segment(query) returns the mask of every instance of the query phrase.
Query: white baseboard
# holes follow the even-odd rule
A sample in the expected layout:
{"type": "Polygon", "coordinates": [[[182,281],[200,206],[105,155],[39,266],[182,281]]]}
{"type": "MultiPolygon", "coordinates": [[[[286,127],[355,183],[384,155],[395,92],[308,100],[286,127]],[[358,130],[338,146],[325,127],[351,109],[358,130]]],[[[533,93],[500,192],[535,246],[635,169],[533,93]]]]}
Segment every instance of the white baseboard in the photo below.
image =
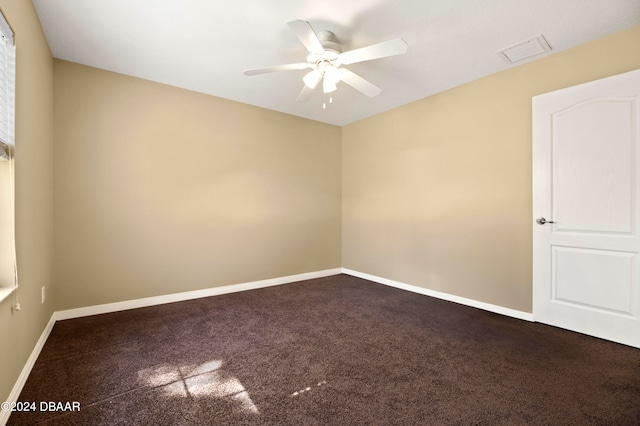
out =
{"type": "Polygon", "coordinates": [[[282,277],[224,286],[152,297],[131,300],[105,304],[54,312],[53,317],[56,321],[132,309],[201,298],[243,291],[278,285],[339,274],[342,272],[341,268],[334,268],[325,270],[282,277]]]}
{"type": "MultiPolygon", "coordinates": [[[[53,314],[37,342],[21,372],[7,400],[8,403],[17,402],[20,394],[40,353],[55,323],[55,320],[53,314]]],[[[0,410],[0,425],[5,425],[8,421],[11,411],[0,410]]]]}
{"type": "Polygon", "coordinates": [[[393,287],[428,296],[484,310],[503,315],[519,319],[533,322],[533,314],[500,306],[474,300],[416,286],[384,278],[352,270],[345,268],[341,268],[342,273],[393,287]]]}

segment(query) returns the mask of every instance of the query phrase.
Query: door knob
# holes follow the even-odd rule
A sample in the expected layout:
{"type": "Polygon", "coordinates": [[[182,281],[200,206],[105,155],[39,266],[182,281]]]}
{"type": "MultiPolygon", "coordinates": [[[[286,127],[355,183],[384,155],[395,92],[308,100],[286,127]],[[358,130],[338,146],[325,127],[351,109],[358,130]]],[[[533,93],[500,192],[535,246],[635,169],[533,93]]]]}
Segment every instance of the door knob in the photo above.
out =
{"type": "Polygon", "coordinates": [[[543,225],[547,223],[554,223],[556,222],[547,220],[543,217],[540,217],[536,219],[536,221],[539,225],[543,225]]]}

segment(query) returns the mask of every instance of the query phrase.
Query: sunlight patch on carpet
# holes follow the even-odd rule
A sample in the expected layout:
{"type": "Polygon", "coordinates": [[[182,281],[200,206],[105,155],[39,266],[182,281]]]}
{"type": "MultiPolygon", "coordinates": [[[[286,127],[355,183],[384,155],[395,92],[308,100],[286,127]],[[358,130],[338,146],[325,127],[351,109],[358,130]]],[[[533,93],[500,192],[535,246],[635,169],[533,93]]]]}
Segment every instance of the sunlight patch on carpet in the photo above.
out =
{"type": "Polygon", "coordinates": [[[151,368],[138,371],[138,379],[145,385],[162,389],[167,396],[190,397],[213,397],[232,401],[240,411],[248,413],[259,414],[259,410],[250,397],[248,392],[237,378],[221,369],[224,362],[218,359],[200,364],[194,364],[178,366],[166,364],[151,368]]]}
{"type": "Polygon", "coordinates": [[[320,381],[322,382],[318,382],[314,387],[309,386],[303,389],[294,392],[289,396],[293,397],[296,397],[304,393],[311,391],[315,388],[320,387],[326,385],[327,382],[325,381],[320,381]]]}
{"type": "Polygon", "coordinates": [[[157,367],[138,371],[138,379],[146,385],[154,387],[165,385],[182,379],[179,370],[170,365],[162,365],[157,367]]]}

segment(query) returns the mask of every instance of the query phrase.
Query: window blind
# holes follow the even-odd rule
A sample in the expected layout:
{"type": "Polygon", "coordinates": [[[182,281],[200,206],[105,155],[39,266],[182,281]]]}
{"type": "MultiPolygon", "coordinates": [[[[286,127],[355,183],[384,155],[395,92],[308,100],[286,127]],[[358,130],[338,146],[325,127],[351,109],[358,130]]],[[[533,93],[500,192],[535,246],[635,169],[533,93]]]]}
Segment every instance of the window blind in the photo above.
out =
{"type": "Polygon", "coordinates": [[[15,53],[14,34],[4,16],[0,12],[0,141],[6,144],[14,144],[15,88],[15,53]]]}

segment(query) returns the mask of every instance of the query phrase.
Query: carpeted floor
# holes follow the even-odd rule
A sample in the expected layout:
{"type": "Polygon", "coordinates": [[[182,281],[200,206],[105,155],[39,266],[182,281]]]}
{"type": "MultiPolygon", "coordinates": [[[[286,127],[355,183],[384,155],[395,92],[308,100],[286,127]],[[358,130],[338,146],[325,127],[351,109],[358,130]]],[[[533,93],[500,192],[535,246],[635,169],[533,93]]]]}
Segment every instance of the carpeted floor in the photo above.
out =
{"type": "Polygon", "coordinates": [[[57,322],[20,396],[20,401],[37,403],[36,413],[13,413],[8,424],[85,425],[204,425],[217,424],[330,425],[501,425],[543,424],[548,425],[640,425],[640,350],[547,326],[514,319],[380,285],[345,275],[341,275],[257,290],[57,322]],[[42,401],[59,403],[80,403],[80,411],[41,411],[42,401]]]}

